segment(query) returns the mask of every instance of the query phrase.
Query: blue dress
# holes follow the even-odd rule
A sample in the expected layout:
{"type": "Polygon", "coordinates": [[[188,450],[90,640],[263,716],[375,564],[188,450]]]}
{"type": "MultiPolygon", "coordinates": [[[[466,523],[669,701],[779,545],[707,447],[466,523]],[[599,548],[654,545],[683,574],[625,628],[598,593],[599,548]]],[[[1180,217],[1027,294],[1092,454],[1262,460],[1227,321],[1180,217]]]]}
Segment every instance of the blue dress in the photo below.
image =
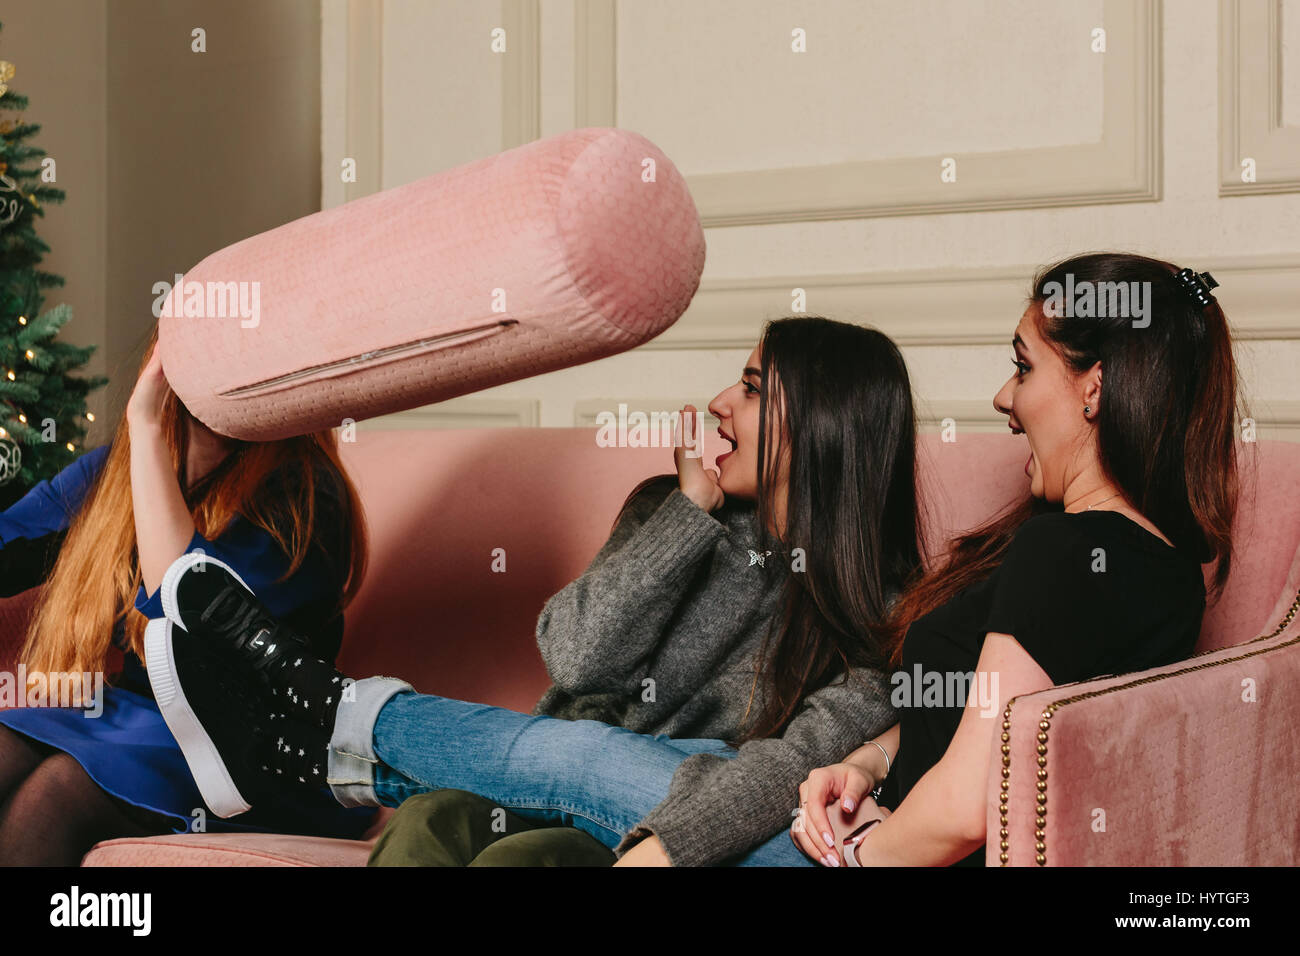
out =
{"type": "MultiPolygon", "coordinates": [[[[103,713],[94,719],[75,708],[35,707],[0,710],[0,724],[73,756],[100,787],[120,800],[168,817],[175,833],[192,830],[294,833],[345,838],[359,838],[373,821],[374,808],[342,808],[325,787],[318,792],[289,792],[227,821],[215,816],[205,806],[190,771],[155,702],[143,663],[126,645],[121,623],[114,630],[114,643],[124,651],[124,671],[103,688],[103,713]]],[[[210,541],[196,531],[185,551],[200,549],[232,566],[272,613],[336,653],[342,637],[342,615],[324,616],[341,591],[339,576],[327,556],[314,549],[292,577],[277,583],[290,561],[268,533],[238,515],[219,539],[210,541]]],[[[0,516],[0,551],[34,572],[39,541],[50,549],[61,539],[108,454],[107,445],[87,452],[50,480],[41,482],[0,516]]],[[[163,617],[159,591],[149,596],[141,585],[134,606],[150,620],[163,617]]],[[[317,506],[317,516],[326,532],[338,512],[330,513],[327,502],[317,506]]],[[[19,589],[39,581],[17,581],[19,589]]]]}

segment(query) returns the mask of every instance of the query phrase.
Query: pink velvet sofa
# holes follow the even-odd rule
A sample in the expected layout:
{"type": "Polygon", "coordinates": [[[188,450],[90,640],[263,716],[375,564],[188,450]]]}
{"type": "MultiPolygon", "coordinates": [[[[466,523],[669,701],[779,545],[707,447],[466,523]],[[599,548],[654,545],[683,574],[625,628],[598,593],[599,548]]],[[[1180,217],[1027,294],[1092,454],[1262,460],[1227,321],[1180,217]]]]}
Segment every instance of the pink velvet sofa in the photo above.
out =
{"type": "MultiPolygon", "coordinates": [[[[1015,698],[1005,718],[1006,739],[990,752],[987,863],[1019,865],[1168,865],[1295,864],[1300,858],[1300,755],[1294,739],[1300,712],[1300,444],[1266,442],[1248,446],[1234,570],[1221,600],[1207,610],[1197,655],[1189,661],[1139,674],[1108,677],[1015,698]]],[[[485,429],[456,431],[360,431],[342,452],[366,506],[371,534],[370,569],[360,593],[348,611],[342,666],[351,675],[398,674],[423,691],[529,710],[548,682],[533,639],[536,617],[546,598],[581,573],[605,538],[621,502],[640,478],[672,470],[670,450],[598,448],[591,429],[485,429]],[[505,551],[506,572],[492,572],[494,549],[505,551]]],[[[970,435],[948,444],[931,435],[922,439],[923,479],[932,503],[928,529],[939,543],[978,523],[1026,491],[1024,439],[1003,435],[970,435]]],[[[102,842],[87,855],[83,865],[365,865],[369,843],[276,835],[188,834],[102,842]]],[[[9,667],[33,592],[0,603],[0,666],[9,667]]],[[[709,433],[706,460],[722,449],[709,433]]]]}

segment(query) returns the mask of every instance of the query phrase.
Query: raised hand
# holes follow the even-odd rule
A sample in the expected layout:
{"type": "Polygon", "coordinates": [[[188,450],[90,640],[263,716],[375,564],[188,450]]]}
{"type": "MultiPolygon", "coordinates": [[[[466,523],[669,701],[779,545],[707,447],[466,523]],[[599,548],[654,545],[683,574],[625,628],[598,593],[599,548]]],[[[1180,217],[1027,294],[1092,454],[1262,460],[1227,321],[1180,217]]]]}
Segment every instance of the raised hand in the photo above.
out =
{"type": "Polygon", "coordinates": [[[683,407],[674,439],[674,460],[682,493],[706,512],[712,512],[723,504],[725,496],[719,484],[719,475],[716,469],[705,469],[702,462],[703,444],[697,409],[692,405],[688,404],[683,407]]]}
{"type": "Polygon", "coordinates": [[[134,434],[143,428],[160,424],[163,404],[167,394],[168,384],[164,374],[159,350],[156,343],[152,349],[149,360],[140,375],[129,399],[126,410],[128,424],[134,434]]]}

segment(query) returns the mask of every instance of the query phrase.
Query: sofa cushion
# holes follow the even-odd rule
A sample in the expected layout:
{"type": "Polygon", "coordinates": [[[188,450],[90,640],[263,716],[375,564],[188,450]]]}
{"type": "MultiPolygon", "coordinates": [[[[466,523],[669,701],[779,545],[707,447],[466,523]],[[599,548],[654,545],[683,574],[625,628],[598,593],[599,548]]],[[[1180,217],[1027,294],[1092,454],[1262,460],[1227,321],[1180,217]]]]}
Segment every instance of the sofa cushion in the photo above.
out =
{"type": "Polygon", "coordinates": [[[284,438],[422,405],[626,351],[660,334],[684,312],[695,292],[706,256],[703,231],[684,178],[650,141],[628,130],[591,128],[566,132],[304,217],[214,252],[192,268],[163,303],[158,344],[167,379],[192,414],[218,433],[257,442],[284,438]],[[643,180],[646,162],[656,166],[653,182],[643,180]]]}
{"type": "Polygon", "coordinates": [[[144,838],[122,838],[99,843],[82,860],[84,866],[365,866],[371,847],[370,842],[321,838],[294,835],[221,833],[217,834],[181,834],[144,838]]]}

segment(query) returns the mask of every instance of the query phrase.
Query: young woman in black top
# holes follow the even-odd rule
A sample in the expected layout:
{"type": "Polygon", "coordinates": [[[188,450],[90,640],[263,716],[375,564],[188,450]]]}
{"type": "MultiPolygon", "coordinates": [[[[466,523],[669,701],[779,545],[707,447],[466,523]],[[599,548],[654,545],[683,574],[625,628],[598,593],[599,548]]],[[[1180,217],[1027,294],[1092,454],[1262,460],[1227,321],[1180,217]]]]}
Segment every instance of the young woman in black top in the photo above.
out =
{"type": "Polygon", "coordinates": [[[1027,436],[1031,499],[957,542],[944,561],[905,593],[894,614],[895,703],[901,708],[900,723],[835,765],[814,771],[800,787],[801,811],[790,834],[802,851],[825,865],[983,865],[989,758],[1007,699],[1057,685],[1169,664],[1191,655],[1207,599],[1201,565],[1214,562],[1213,589],[1222,588],[1231,564],[1230,529],[1236,505],[1237,477],[1234,444],[1236,374],[1225,316],[1211,294],[1213,278],[1135,255],[1093,254],[1062,261],[1039,274],[1013,340],[1015,373],[994,398],[1013,432],[1027,436]],[[857,812],[862,826],[841,857],[834,844],[830,816],[857,812]],[[878,812],[869,793],[883,779],[878,812]],[[1115,309],[1121,287],[1130,308],[1115,309]]]}

